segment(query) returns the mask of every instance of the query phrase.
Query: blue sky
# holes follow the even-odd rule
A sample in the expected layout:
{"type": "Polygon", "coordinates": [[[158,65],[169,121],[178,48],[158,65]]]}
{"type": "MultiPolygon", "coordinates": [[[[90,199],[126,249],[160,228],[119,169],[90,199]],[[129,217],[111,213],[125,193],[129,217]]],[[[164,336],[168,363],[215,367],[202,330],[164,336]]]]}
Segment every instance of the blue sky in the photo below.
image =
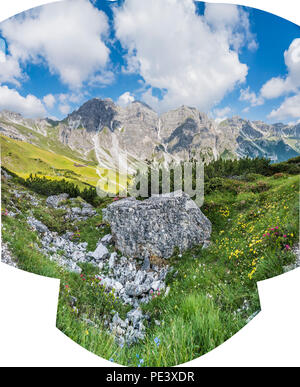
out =
{"type": "Polygon", "coordinates": [[[0,27],[0,109],[14,110],[28,117],[45,116],[61,119],[88,99],[95,97],[110,98],[124,106],[136,99],[144,101],[160,113],[184,105],[194,106],[219,120],[236,115],[253,120],[263,120],[271,123],[276,122],[295,123],[300,121],[300,27],[273,15],[254,9],[229,5],[207,4],[190,0],[134,0],[108,1],[69,0],[40,7],[3,22],[0,27]]]}

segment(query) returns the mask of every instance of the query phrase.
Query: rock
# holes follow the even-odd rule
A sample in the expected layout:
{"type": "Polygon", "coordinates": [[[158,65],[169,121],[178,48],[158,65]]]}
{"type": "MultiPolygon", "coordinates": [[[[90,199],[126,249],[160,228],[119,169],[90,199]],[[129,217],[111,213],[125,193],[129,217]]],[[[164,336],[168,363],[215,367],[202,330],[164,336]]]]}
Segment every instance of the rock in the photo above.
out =
{"type": "Polygon", "coordinates": [[[82,270],[75,262],[69,261],[67,264],[68,267],[70,271],[80,274],[82,271],[82,270]]]}
{"type": "Polygon", "coordinates": [[[49,196],[46,200],[46,204],[51,207],[56,208],[58,207],[61,202],[69,198],[69,194],[65,193],[61,193],[63,194],[49,196]]]}
{"type": "Polygon", "coordinates": [[[133,309],[127,313],[127,319],[135,325],[143,318],[143,314],[141,309],[139,308],[135,308],[137,309],[133,309]]]}
{"type": "Polygon", "coordinates": [[[8,246],[8,243],[6,243],[2,241],[1,246],[1,262],[9,265],[15,267],[17,267],[17,261],[15,257],[13,257],[8,246]]]}
{"type": "Polygon", "coordinates": [[[150,260],[148,256],[145,256],[144,259],[142,267],[142,270],[149,270],[150,268],[150,260]]]}
{"type": "Polygon", "coordinates": [[[165,297],[167,297],[170,291],[170,287],[168,286],[166,289],[164,296],[165,297]]]}
{"type": "Polygon", "coordinates": [[[140,296],[144,293],[145,293],[149,292],[150,288],[150,286],[145,284],[141,285],[137,285],[136,283],[127,283],[125,287],[125,292],[130,296],[136,297],[140,296]]]}
{"type": "Polygon", "coordinates": [[[97,262],[106,258],[109,256],[109,252],[107,248],[101,243],[99,243],[95,251],[91,253],[89,253],[90,258],[91,257],[97,262]]]}
{"type": "Polygon", "coordinates": [[[84,252],[78,251],[80,250],[75,250],[73,254],[72,255],[72,260],[78,262],[78,261],[80,262],[84,262],[85,260],[85,256],[84,252]]]}
{"type": "Polygon", "coordinates": [[[102,243],[104,244],[108,244],[110,243],[112,239],[112,235],[110,234],[108,234],[104,236],[101,240],[102,243]]]}
{"type": "Polygon", "coordinates": [[[4,175],[4,178],[8,180],[13,178],[12,177],[12,176],[7,173],[2,167],[1,169],[1,173],[3,177],[4,175]]]}
{"type": "Polygon", "coordinates": [[[159,290],[160,289],[162,284],[161,285],[161,281],[157,280],[159,281],[155,281],[151,284],[151,288],[155,291],[159,290]]]}
{"type": "Polygon", "coordinates": [[[113,284],[113,288],[118,292],[119,292],[123,289],[123,285],[119,282],[118,281],[114,281],[113,284]]]}
{"type": "Polygon", "coordinates": [[[107,221],[111,226],[111,232],[116,244],[116,248],[126,256],[147,259],[143,269],[148,268],[149,264],[148,259],[152,256],[164,258],[169,258],[174,252],[174,248],[177,247],[182,251],[208,240],[211,232],[211,223],[203,214],[189,196],[181,191],[170,194],[157,195],[143,201],[139,201],[134,198],[127,198],[111,203],[107,208],[103,210],[103,220],[107,221]]]}
{"type": "Polygon", "coordinates": [[[86,217],[91,217],[96,215],[97,213],[95,209],[89,204],[88,203],[84,203],[83,208],[81,210],[81,216],[86,217]]]}
{"type": "Polygon", "coordinates": [[[45,225],[41,222],[33,217],[28,217],[27,219],[27,223],[36,230],[41,233],[45,233],[49,231],[46,225],[45,225]]]}
{"type": "Polygon", "coordinates": [[[141,271],[138,271],[135,277],[135,283],[140,284],[142,284],[144,282],[145,278],[146,277],[145,272],[140,270],[141,271]]]}
{"type": "Polygon", "coordinates": [[[112,269],[115,263],[115,260],[117,256],[117,254],[118,253],[114,252],[110,255],[109,262],[109,268],[112,269]]]}

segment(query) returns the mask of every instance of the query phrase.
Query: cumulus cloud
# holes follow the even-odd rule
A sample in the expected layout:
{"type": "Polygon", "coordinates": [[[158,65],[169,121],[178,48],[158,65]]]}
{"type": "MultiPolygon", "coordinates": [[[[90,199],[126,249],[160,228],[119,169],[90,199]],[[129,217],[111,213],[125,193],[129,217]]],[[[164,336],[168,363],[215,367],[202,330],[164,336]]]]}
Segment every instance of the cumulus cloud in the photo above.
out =
{"type": "Polygon", "coordinates": [[[245,101],[250,102],[251,106],[258,106],[264,104],[264,100],[261,95],[256,95],[256,93],[250,91],[250,87],[241,90],[239,99],[242,101],[245,101]]]}
{"type": "Polygon", "coordinates": [[[271,119],[282,120],[289,118],[300,118],[300,93],[297,94],[291,97],[286,98],[279,108],[278,109],[274,109],[269,115],[270,120],[271,119]]]}
{"type": "Polygon", "coordinates": [[[61,104],[59,107],[60,112],[65,115],[66,115],[70,112],[71,108],[68,104],[61,104]]]}
{"type": "Polygon", "coordinates": [[[59,75],[62,82],[73,88],[79,88],[83,82],[98,73],[104,72],[109,59],[109,50],[104,41],[109,27],[106,15],[97,9],[87,0],[68,0],[37,8],[8,20],[1,24],[1,33],[7,41],[12,63],[8,69],[0,69],[0,75],[3,79],[6,72],[9,79],[13,76],[15,80],[19,78],[20,72],[15,63],[42,63],[47,65],[51,73],[59,75]],[[11,70],[14,64],[14,72],[11,70]]]}
{"type": "Polygon", "coordinates": [[[118,98],[117,103],[118,105],[123,106],[123,107],[128,105],[128,104],[133,102],[135,99],[133,95],[129,92],[125,92],[118,98]]]}
{"type": "Polygon", "coordinates": [[[219,109],[215,109],[213,110],[213,114],[215,118],[215,121],[219,123],[227,119],[229,114],[231,113],[231,108],[229,106],[219,109]]]}
{"type": "Polygon", "coordinates": [[[55,104],[55,97],[51,94],[47,94],[49,95],[44,96],[43,101],[47,108],[52,109],[55,104]]]}
{"type": "Polygon", "coordinates": [[[242,46],[247,46],[249,50],[253,51],[258,48],[255,35],[251,32],[248,14],[242,8],[229,4],[215,4],[207,3],[205,7],[205,13],[204,15],[207,22],[215,31],[221,32],[223,37],[233,46],[235,50],[239,50],[242,46]]]}
{"type": "Polygon", "coordinates": [[[296,92],[300,87],[300,38],[296,38],[291,44],[288,50],[285,51],[284,55],[285,63],[287,67],[288,73],[286,77],[274,77],[264,84],[261,90],[261,94],[264,98],[269,99],[276,98],[281,96],[292,92],[296,92]]]}
{"type": "Polygon", "coordinates": [[[7,86],[0,86],[0,110],[7,110],[20,113],[25,117],[41,117],[45,116],[46,112],[44,107],[42,103],[39,99],[34,96],[29,94],[25,97],[21,96],[16,90],[8,88],[7,86]]]}
{"type": "Polygon", "coordinates": [[[184,104],[195,106],[204,111],[208,111],[239,83],[244,82],[248,71],[247,66],[239,61],[238,49],[244,44],[249,43],[249,35],[241,25],[241,14],[246,21],[249,17],[236,6],[230,6],[206,5],[205,15],[201,16],[196,14],[194,1],[190,0],[153,0],[149,1],[131,0],[126,0],[122,7],[114,9],[114,17],[116,34],[122,45],[127,51],[127,70],[139,72],[148,87],[147,91],[143,93],[143,100],[157,110],[162,111],[184,104]],[[160,89],[163,95],[161,100],[153,95],[153,88],[160,89]],[[223,24],[218,28],[218,21],[223,24]]]}
{"type": "Polygon", "coordinates": [[[0,38],[0,83],[6,82],[13,83],[19,86],[19,82],[15,79],[17,78],[21,78],[22,74],[21,69],[17,60],[10,55],[6,55],[6,43],[4,39],[0,38]]]}

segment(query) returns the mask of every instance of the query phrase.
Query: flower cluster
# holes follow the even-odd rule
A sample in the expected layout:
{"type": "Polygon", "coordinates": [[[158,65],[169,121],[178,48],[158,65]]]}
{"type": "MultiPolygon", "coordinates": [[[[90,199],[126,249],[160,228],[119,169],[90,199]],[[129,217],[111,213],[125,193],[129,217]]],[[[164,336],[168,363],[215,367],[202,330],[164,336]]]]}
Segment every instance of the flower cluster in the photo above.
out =
{"type": "Polygon", "coordinates": [[[150,295],[152,296],[152,300],[153,299],[161,295],[160,289],[157,289],[155,292],[152,288],[150,291],[150,295]]]}
{"type": "Polygon", "coordinates": [[[220,209],[220,214],[224,217],[226,218],[229,217],[230,213],[229,209],[226,205],[225,207],[220,209]]]}
{"type": "Polygon", "coordinates": [[[288,233],[280,229],[278,225],[274,227],[270,228],[263,234],[264,241],[266,245],[273,246],[276,248],[284,249],[289,250],[291,249],[291,245],[293,242],[294,234],[292,233],[288,233]]]}
{"type": "Polygon", "coordinates": [[[5,207],[5,209],[2,209],[1,214],[1,215],[6,216],[8,216],[8,211],[5,207]]]}
{"type": "Polygon", "coordinates": [[[70,238],[71,240],[75,239],[76,240],[80,239],[80,230],[75,231],[73,234],[72,234],[70,238]]]}

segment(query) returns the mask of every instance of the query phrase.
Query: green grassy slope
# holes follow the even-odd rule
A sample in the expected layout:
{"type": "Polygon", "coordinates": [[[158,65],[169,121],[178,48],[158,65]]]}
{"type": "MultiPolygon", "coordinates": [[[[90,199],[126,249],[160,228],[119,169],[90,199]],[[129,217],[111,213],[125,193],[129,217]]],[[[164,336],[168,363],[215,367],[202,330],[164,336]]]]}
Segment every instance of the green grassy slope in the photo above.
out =
{"type": "Polygon", "coordinates": [[[31,174],[37,174],[52,179],[60,179],[65,178],[66,180],[75,182],[80,186],[83,182],[96,186],[99,177],[96,171],[96,166],[91,163],[84,162],[80,159],[76,159],[70,152],[65,152],[64,149],[57,149],[57,152],[56,152],[22,141],[15,140],[4,136],[0,136],[1,154],[1,161],[2,165],[25,179],[31,174]]]}

